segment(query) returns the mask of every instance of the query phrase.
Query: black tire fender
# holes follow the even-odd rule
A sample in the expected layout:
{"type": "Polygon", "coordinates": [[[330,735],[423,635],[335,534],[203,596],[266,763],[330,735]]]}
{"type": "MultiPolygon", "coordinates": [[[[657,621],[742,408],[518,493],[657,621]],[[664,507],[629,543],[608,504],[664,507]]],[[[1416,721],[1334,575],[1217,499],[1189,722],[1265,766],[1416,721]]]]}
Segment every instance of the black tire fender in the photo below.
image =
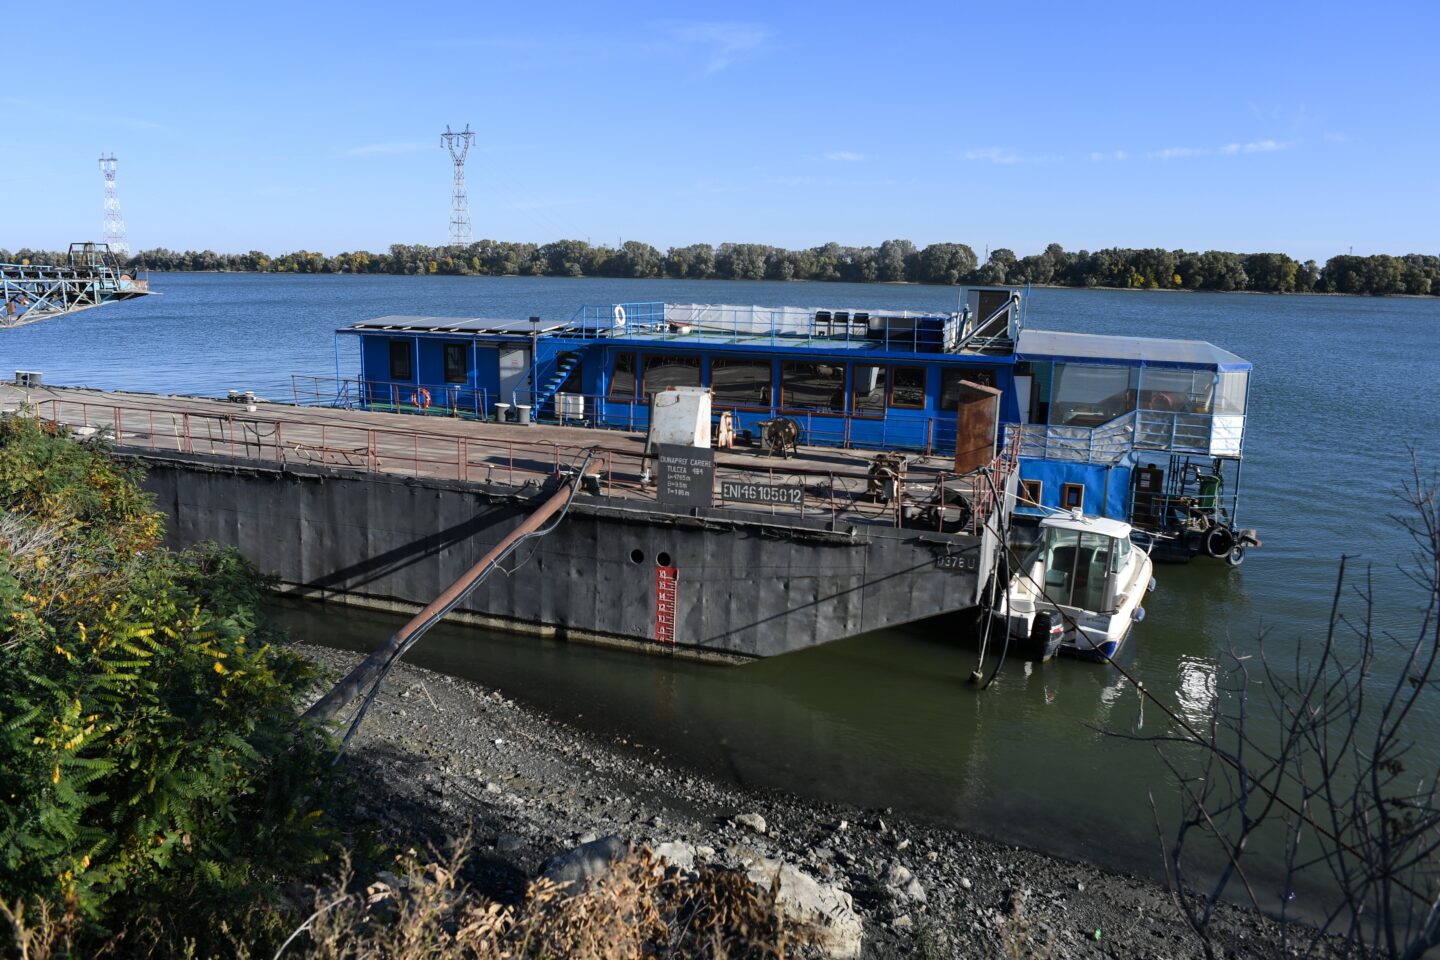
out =
{"type": "Polygon", "coordinates": [[[1221,524],[1216,524],[1208,529],[1204,534],[1202,540],[1202,547],[1209,556],[1217,558],[1226,558],[1237,545],[1235,534],[1229,527],[1221,524]]]}

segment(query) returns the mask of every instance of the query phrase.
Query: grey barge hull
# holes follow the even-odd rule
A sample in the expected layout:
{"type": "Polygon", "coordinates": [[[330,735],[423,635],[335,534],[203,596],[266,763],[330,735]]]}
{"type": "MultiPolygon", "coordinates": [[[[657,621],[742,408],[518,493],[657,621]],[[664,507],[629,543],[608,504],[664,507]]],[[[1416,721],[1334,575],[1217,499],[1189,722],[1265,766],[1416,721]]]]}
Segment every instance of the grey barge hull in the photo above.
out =
{"type": "Polygon", "coordinates": [[[21,398],[37,417],[67,425],[80,435],[109,434],[118,452],[141,460],[174,548],[210,541],[237,548],[292,594],[409,612],[430,602],[524,520],[569,473],[585,462],[589,479],[553,532],[528,544],[456,608],[457,619],[548,636],[731,659],[764,657],[976,607],[996,553],[999,518],[1014,505],[1014,456],[963,476],[937,457],[911,466],[907,481],[878,503],[868,488],[863,454],[801,447],[794,459],[771,458],[752,448],[713,451],[713,478],[690,490],[703,504],[677,503],[654,477],[643,434],[546,426],[527,427],[359,411],[44,387],[21,398]],[[741,501],[754,487],[786,494],[763,505],[741,501]]]}
{"type": "MultiPolygon", "coordinates": [[[[516,559],[507,575],[493,575],[455,611],[462,620],[565,639],[742,659],[772,656],[873,630],[907,623],[975,606],[995,552],[991,535],[951,534],[881,526],[831,528],[829,521],[786,519],[717,508],[677,511],[581,493],[563,523],[516,559]],[[657,567],[674,569],[674,644],[657,640],[657,567]]],[[[285,468],[213,458],[144,455],[148,487],[170,519],[167,540],[177,548],[209,540],[236,547],[294,595],[408,611],[428,602],[521,521],[544,495],[541,488],[378,476],[328,468],[285,468]]]]}

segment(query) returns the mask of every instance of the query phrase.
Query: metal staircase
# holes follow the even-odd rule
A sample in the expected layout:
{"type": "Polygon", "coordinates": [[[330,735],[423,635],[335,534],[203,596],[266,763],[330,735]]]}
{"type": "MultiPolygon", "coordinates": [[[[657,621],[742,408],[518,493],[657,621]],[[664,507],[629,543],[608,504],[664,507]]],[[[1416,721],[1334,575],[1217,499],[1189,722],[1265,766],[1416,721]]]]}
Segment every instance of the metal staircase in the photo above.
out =
{"type": "Polygon", "coordinates": [[[568,379],[580,362],[581,358],[580,354],[566,351],[558,356],[555,368],[551,376],[542,384],[535,401],[535,408],[537,413],[545,407],[568,379]]]}

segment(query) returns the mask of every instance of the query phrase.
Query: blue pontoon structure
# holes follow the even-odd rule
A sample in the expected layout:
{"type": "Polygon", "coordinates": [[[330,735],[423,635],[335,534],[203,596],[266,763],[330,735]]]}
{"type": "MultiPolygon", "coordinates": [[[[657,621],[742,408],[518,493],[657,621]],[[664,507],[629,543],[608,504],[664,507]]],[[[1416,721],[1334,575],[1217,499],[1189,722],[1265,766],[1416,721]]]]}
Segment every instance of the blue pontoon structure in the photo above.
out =
{"type": "Polygon", "coordinates": [[[360,322],[336,332],[360,340],[360,376],[297,388],[297,400],[417,413],[643,432],[648,427],[651,396],[670,387],[708,387],[714,412],[744,442],[781,418],[793,421],[800,444],[954,458],[958,474],[965,462],[988,462],[1007,441],[1020,452],[1021,516],[1073,510],[1129,522],[1177,558],[1205,552],[1239,561],[1254,533],[1234,528],[1250,364],[1225,350],[1197,341],[1096,336],[1025,329],[1023,296],[1009,288],[971,288],[956,312],[642,302],[583,307],[567,321],[393,316],[360,322]],[[988,403],[977,421],[976,398],[988,403]],[[977,435],[990,449],[975,449],[977,435]]]}
{"type": "Polygon", "coordinates": [[[148,280],[131,276],[125,272],[105,243],[84,242],[70,245],[65,264],[52,266],[23,263],[0,263],[0,328],[17,327],[118,301],[149,295],[148,280]]]}

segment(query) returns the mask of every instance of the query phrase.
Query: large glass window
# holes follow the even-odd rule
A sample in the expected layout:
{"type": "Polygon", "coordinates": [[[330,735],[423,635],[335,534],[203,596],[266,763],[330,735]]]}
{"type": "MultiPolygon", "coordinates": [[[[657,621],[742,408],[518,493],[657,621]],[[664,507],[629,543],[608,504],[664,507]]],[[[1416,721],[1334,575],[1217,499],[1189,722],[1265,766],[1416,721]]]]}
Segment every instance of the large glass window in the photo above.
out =
{"type": "Polygon", "coordinates": [[[1092,427],[1106,423],[1134,409],[1139,369],[1134,367],[1069,364],[1056,364],[1049,423],[1057,425],[1092,427]]]}
{"type": "Polygon", "coordinates": [[[466,344],[454,343],[446,343],[444,347],[444,375],[446,383],[456,383],[463,384],[468,382],[469,364],[469,356],[466,344]]]}
{"type": "Polygon", "coordinates": [[[389,343],[390,375],[391,380],[404,381],[412,380],[413,375],[412,352],[414,342],[410,340],[391,339],[389,343]]]}
{"type": "Polygon", "coordinates": [[[716,404],[767,408],[771,406],[773,365],[771,361],[754,358],[716,358],[711,360],[711,388],[716,404]]]}
{"type": "Polygon", "coordinates": [[[622,400],[631,400],[635,398],[637,381],[636,372],[636,357],[634,353],[624,352],[615,354],[611,372],[608,396],[613,399],[622,400]]]}
{"type": "Polygon", "coordinates": [[[782,367],[782,402],[784,407],[794,410],[816,410],[828,412],[844,412],[844,367],[838,364],[818,362],[783,362],[782,367]]]}
{"type": "Polygon", "coordinates": [[[1215,398],[1215,413],[1225,415],[1243,415],[1245,411],[1248,376],[1248,371],[1222,372],[1218,377],[1218,385],[1215,398]]]}
{"type": "Polygon", "coordinates": [[[852,413],[857,416],[868,417],[879,417],[884,415],[888,382],[888,368],[882,366],[865,364],[857,364],[852,369],[852,413]]]}
{"type": "Polygon", "coordinates": [[[922,367],[894,367],[891,371],[890,406],[898,408],[923,409],[925,405],[926,381],[926,370],[922,367]]]}
{"type": "Polygon", "coordinates": [[[1149,411],[1184,413],[1210,413],[1214,374],[1208,370],[1202,370],[1156,367],[1146,367],[1141,375],[1140,408],[1149,411]]]}
{"type": "Polygon", "coordinates": [[[985,368],[972,367],[968,368],[950,368],[942,371],[941,395],[940,410],[945,411],[958,411],[961,392],[960,382],[965,381],[991,387],[995,387],[995,375],[993,370],[985,368]]]}
{"type": "Polygon", "coordinates": [[[700,386],[700,362],[698,358],[663,355],[645,355],[643,363],[643,390],[647,396],[671,386],[700,386]]]}

